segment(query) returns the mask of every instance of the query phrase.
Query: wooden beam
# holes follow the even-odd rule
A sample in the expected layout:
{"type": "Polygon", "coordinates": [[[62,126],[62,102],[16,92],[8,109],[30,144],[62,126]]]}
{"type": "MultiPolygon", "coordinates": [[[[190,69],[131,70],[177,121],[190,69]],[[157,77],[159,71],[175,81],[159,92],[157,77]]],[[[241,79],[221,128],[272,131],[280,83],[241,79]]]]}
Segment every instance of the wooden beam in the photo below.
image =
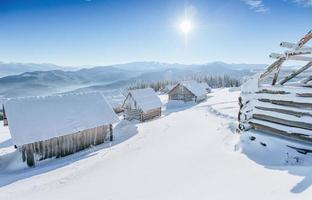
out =
{"type": "Polygon", "coordinates": [[[312,93],[297,93],[296,96],[301,97],[312,97],[312,93]]]}
{"type": "Polygon", "coordinates": [[[253,114],[253,118],[258,120],[262,120],[265,121],[282,125],[289,127],[302,128],[300,129],[312,130],[312,124],[310,123],[301,122],[288,120],[272,116],[261,114],[253,114]]]}
{"type": "Polygon", "coordinates": [[[294,111],[285,109],[275,108],[265,107],[259,106],[255,106],[255,108],[260,110],[267,111],[277,112],[280,113],[294,116],[300,118],[304,116],[307,116],[312,117],[312,114],[307,112],[294,111]]]}
{"type": "Polygon", "coordinates": [[[271,127],[261,124],[253,122],[249,122],[249,123],[252,127],[254,129],[268,133],[272,135],[276,135],[281,136],[284,138],[292,140],[290,139],[292,139],[296,141],[301,141],[306,142],[309,144],[311,144],[312,140],[312,138],[309,137],[303,134],[297,133],[289,133],[285,131],[275,128],[271,127]]]}
{"type": "Polygon", "coordinates": [[[308,63],[304,66],[301,68],[295,71],[291,74],[288,76],[287,76],[278,83],[282,85],[284,84],[298,75],[312,66],[312,62],[310,62],[308,63]]]}
{"type": "Polygon", "coordinates": [[[280,90],[275,90],[264,89],[260,90],[254,93],[259,94],[259,93],[262,94],[260,93],[273,94],[289,94],[291,93],[286,91],[280,90]]]}
{"type": "Polygon", "coordinates": [[[296,44],[292,43],[282,42],[280,45],[285,47],[293,49],[293,51],[286,52],[285,56],[281,57],[267,68],[265,72],[260,76],[259,80],[261,80],[264,78],[273,71],[277,69],[277,73],[275,73],[274,78],[272,83],[273,85],[276,83],[279,73],[281,66],[288,57],[291,56],[300,55],[310,53],[308,52],[303,52],[298,49],[301,49],[311,38],[312,40],[312,31],[310,31],[296,44]]]}
{"type": "Polygon", "coordinates": [[[264,73],[262,75],[261,73],[260,80],[267,76],[269,74],[283,64],[283,63],[286,59],[287,58],[284,57],[280,58],[268,67],[264,73]]]}
{"type": "Polygon", "coordinates": [[[311,51],[304,50],[300,49],[296,50],[294,50],[286,51],[285,54],[286,57],[297,55],[307,55],[311,54],[311,51]]]}
{"type": "Polygon", "coordinates": [[[299,49],[304,45],[310,40],[312,39],[312,30],[310,30],[297,44],[297,48],[295,49],[299,49]]]}
{"type": "Polygon", "coordinates": [[[309,76],[301,81],[301,83],[307,84],[308,82],[312,80],[312,75],[309,76]]]}
{"type": "Polygon", "coordinates": [[[312,57],[304,56],[289,56],[288,59],[289,60],[303,61],[307,61],[311,62],[312,61],[312,57]]]}
{"type": "Polygon", "coordinates": [[[310,103],[305,103],[289,101],[281,100],[262,99],[258,99],[258,101],[267,103],[271,103],[277,105],[288,106],[297,108],[308,109],[312,109],[312,104],[310,103]]]}
{"type": "Polygon", "coordinates": [[[272,81],[272,85],[275,85],[277,81],[280,70],[282,65],[280,65],[277,69],[276,73],[275,73],[272,81]]]}

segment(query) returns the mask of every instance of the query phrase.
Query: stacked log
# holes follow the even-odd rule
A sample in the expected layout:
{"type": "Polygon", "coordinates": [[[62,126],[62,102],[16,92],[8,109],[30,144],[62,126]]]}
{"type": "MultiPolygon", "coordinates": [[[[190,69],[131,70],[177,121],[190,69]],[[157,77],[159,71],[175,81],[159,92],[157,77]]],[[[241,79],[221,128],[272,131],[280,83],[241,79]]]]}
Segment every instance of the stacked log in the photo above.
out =
{"type": "Polygon", "coordinates": [[[312,103],[311,92],[309,88],[280,86],[263,86],[252,92],[246,93],[242,92],[242,95],[239,100],[240,105],[239,120],[239,129],[243,131],[254,129],[266,133],[280,136],[289,139],[312,144],[312,103]]]}

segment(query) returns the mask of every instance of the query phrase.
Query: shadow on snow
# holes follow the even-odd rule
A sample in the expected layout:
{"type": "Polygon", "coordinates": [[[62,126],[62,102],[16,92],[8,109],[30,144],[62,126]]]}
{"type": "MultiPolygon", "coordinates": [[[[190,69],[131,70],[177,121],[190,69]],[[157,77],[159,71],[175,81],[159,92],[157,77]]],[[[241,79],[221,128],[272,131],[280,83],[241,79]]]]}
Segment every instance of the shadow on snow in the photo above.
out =
{"type": "Polygon", "coordinates": [[[11,137],[10,139],[8,139],[0,143],[0,148],[4,148],[9,147],[13,145],[11,137]]]}
{"type": "MultiPolygon", "coordinates": [[[[6,154],[0,157],[0,162],[6,161],[7,162],[13,161],[14,162],[19,162],[19,164],[23,166],[18,169],[14,170],[6,168],[9,166],[0,168],[0,187],[8,185],[20,180],[29,178],[38,175],[42,174],[67,166],[76,162],[82,160],[95,156],[100,153],[101,150],[105,149],[109,150],[103,154],[105,155],[110,152],[109,148],[121,143],[137,134],[138,133],[137,128],[134,124],[123,120],[114,128],[114,132],[115,138],[113,142],[106,142],[102,144],[83,150],[71,155],[64,157],[55,159],[55,158],[50,159],[38,162],[36,167],[30,168],[23,163],[19,152],[15,151],[11,153],[6,154]]],[[[2,143],[9,143],[8,140],[2,143]]]]}
{"type": "Polygon", "coordinates": [[[275,170],[286,171],[290,174],[303,177],[301,181],[295,185],[290,189],[290,192],[295,193],[299,193],[303,192],[307,189],[312,185],[312,155],[304,155],[299,153],[293,149],[285,146],[291,144],[291,140],[289,142],[273,136],[264,135],[262,132],[249,131],[244,133],[241,138],[242,153],[246,155],[250,159],[268,169],[275,170]],[[252,142],[249,138],[251,134],[256,137],[252,142]]]}

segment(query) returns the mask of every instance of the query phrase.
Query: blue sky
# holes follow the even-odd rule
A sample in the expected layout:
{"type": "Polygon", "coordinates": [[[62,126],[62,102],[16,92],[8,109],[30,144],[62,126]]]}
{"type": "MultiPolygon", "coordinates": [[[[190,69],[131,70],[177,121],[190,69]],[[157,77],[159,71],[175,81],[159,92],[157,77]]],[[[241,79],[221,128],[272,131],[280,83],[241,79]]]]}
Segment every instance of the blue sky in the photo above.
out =
{"type": "Polygon", "coordinates": [[[188,63],[204,63],[216,61],[223,61],[231,63],[269,63],[268,53],[282,51],[277,45],[282,41],[295,41],[312,28],[312,0],[184,0],[28,0],[0,0],[0,62],[22,62],[51,63],[69,66],[94,65],[105,65],[138,61],[150,61],[188,63]],[[187,35],[187,42],[185,42],[185,36],[179,28],[179,24],[186,14],[195,28],[187,35]]]}

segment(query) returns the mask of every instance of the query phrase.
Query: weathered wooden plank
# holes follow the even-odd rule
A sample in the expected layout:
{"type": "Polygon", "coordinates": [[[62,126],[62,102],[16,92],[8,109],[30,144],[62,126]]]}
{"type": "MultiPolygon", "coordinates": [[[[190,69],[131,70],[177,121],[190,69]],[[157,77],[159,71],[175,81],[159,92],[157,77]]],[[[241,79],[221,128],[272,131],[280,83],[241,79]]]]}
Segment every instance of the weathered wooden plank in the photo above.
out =
{"type": "Polygon", "coordinates": [[[307,142],[310,144],[312,144],[312,138],[311,138],[306,135],[299,133],[288,133],[282,130],[271,127],[261,124],[253,122],[249,122],[253,129],[261,131],[274,135],[278,135],[283,137],[287,139],[293,139],[297,141],[300,141],[307,142]]]}
{"type": "Polygon", "coordinates": [[[258,99],[258,101],[262,102],[266,102],[278,105],[280,105],[294,107],[299,108],[312,109],[312,104],[308,103],[295,102],[291,101],[278,100],[264,99],[258,99]]]}
{"type": "Polygon", "coordinates": [[[311,30],[298,42],[297,47],[298,50],[300,48],[307,43],[308,41],[312,39],[312,30],[311,30]]]}
{"type": "Polygon", "coordinates": [[[265,72],[261,74],[259,79],[261,80],[263,79],[272,72],[282,65],[286,59],[287,58],[284,57],[280,58],[273,63],[269,66],[267,68],[265,72]]]}
{"type": "Polygon", "coordinates": [[[281,68],[282,64],[278,66],[277,69],[276,73],[275,73],[272,81],[272,85],[275,85],[277,81],[281,68]]]}
{"type": "Polygon", "coordinates": [[[195,99],[195,95],[185,87],[183,85],[179,84],[177,84],[172,90],[168,92],[169,101],[170,100],[182,100],[186,102],[191,101],[193,101],[195,99]]]}
{"type": "Polygon", "coordinates": [[[54,157],[63,157],[74,153],[81,150],[88,148],[93,145],[96,145],[104,143],[107,134],[113,133],[113,129],[111,125],[102,126],[86,130],[73,134],[62,136],[45,141],[41,141],[25,145],[19,148],[22,154],[23,162],[27,162],[31,167],[33,162],[35,163],[36,159],[41,160],[54,157]]]}
{"type": "Polygon", "coordinates": [[[143,121],[151,119],[157,117],[161,116],[161,108],[156,108],[158,109],[154,109],[147,112],[143,113],[143,121]]]}
{"type": "Polygon", "coordinates": [[[312,81],[312,75],[311,75],[307,77],[301,81],[301,83],[306,84],[310,81],[312,81]]]}
{"type": "Polygon", "coordinates": [[[31,167],[35,166],[34,151],[33,144],[27,144],[26,147],[26,162],[29,167],[31,167]]]}
{"type": "Polygon", "coordinates": [[[262,93],[271,94],[290,94],[290,92],[281,90],[274,90],[266,89],[262,89],[254,93],[260,94],[262,93]]]}
{"type": "Polygon", "coordinates": [[[62,157],[61,156],[61,143],[60,138],[57,138],[56,142],[57,140],[57,147],[56,150],[57,148],[56,158],[62,157]]]}
{"type": "Polygon", "coordinates": [[[312,117],[312,114],[307,112],[301,112],[289,110],[283,109],[275,108],[265,107],[259,106],[255,106],[256,109],[267,111],[271,111],[280,113],[285,114],[286,114],[298,117],[301,118],[299,117],[307,116],[312,117]]]}
{"type": "Polygon", "coordinates": [[[312,97],[312,93],[296,93],[296,96],[301,97],[312,97]]]}
{"type": "Polygon", "coordinates": [[[26,151],[25,153],[26,149],[24,144],[21,148],[20,146],[20,148],[22,155],[22,161],[25,162],[26,160],[26,151]]]}
{"type": "Polygon", "coordinates": [[[294,121],[278,118],[279,117],[270,116],[262,114],[253,114],[253,118],[255,119],[262,120],[274,123],[280,124],[286,126],[299,128],[303,129],[312,130],[312,124],[303,122],[294,121]]]}
{"type": "Polygon", "coordinates": [[[109,127],[109,135],[110,141],[113,141],[114,137],[113,132],[113,128],[111,124],[109,127]]]}
{"type": "Polygon", "coordinates": [[[307,63],[306,65],[295,71],[291,74],[288,76],[287,76],[280,81],[279,80],[279,84],[283,85],[284,84],[290,80],[294,78],[298,75],[312,66],[312,62],[307,63]]]}

